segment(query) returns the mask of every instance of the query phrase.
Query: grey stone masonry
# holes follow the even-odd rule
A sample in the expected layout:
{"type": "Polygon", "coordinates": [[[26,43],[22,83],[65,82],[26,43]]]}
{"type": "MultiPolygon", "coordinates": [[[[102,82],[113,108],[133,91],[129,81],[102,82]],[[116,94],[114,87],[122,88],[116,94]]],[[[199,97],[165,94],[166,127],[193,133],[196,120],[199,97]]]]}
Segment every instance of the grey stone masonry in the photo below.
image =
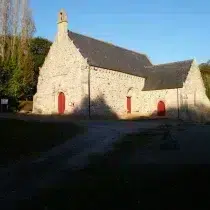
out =
{"type": "Polygon", "coordinates": [[[37,88],[37,92],[34,96],[33,109],[33,113],[40,114],[58,114],[58,96],[61,91],[65,96],[65,114],[88,116],[89,112],[93,116],[104,116],[114,115],[119,118],[126,118],[130,116],[147,117],[152,117],[157,116],[158,105],[159,101],[164,102],[166,111],[166,117],[173,118],[178,118],[186,120],[202,121],[209,120],[210,102],[206,95],[206,92],[199,68],[194,59],[188,71],[178,70],[179,74],[177,78],[171,78],[181,80],[184,86],[170,89],[143,91],[146,78],[125,73],[114,70],[91,66],[75,44],[68,34],[68,26],[67,15],[63,9],[58,16],[58,32],[43,65],[40,69],[37,88]],[[127,99],[129,97],[131,101],[131,114],[127,114],[128,110],[127,99]]]}

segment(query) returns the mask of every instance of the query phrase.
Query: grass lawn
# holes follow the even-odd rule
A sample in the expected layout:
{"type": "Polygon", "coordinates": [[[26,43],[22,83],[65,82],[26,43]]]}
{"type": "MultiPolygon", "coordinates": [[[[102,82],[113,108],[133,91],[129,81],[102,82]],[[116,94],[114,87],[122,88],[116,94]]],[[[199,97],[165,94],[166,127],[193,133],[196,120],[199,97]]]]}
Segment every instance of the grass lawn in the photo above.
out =
{"type": "MultiPolygon", "coordinates": [[[[205,188],[208,189],[207,181],[210,174],[207,168],[201,166],[155,165],[122,165],[121,162],[135,151],[136,148],[148,145],[152,141],[158,136],[160,137],[164,135],[164,129],[160,128],[141,133],[137,133],[126,136],[114,145],[114,150],[108,153],[103,157],[96,155],[91,156],[91,164],[85,169],[75,172],[64,172],[63,182],[56,185],[48,189],[41,189],[38,197],[32,199],[32,204],[30,201],[28,208],[33,206],[36,209],[46,209],[50,210],[57,209],[152,209],[179,209],[183,209],[182,207],[187,203],[187,209],[191,209],[192,204],[199,197],[193,192],[201,193],[205,188]]],[[[202,194],[202,199],[208,201],[208,194],[202,194]]],[[[202,207],[206,205],[206,202],[201,202],[198,209],[203,209],[202,207]]]]}
{"type": "Polygon", "coordinates": [[[0,164],[3,165],[7,165],[7,164],[21,159],[28,156],[38,156],[42,152],[47,151],[51,148],[62,143],[67,140],[74,136],[83,129],[72,123],[66,123],[57,122],[59,123],[51,122],[26,121],[11,119],[0,119],[0,126],[1,130],[0,135],[0,164]]]}

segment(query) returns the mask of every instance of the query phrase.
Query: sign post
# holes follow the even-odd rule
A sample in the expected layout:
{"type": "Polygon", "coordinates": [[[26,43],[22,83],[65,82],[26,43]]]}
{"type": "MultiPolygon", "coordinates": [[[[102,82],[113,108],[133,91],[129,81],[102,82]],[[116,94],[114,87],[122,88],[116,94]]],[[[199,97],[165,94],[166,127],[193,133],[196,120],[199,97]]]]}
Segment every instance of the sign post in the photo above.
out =
{"type": "Polygon", "coordinates": [[[8,111],[8,99],[1,99],[1,112],[8,111]],[[6,108],[6,109],[5,110],[5,108],[6,108]]]}
{"type": "Polygon", "coordinates": [[[8,105],[8,99],[1,99],[1,104],[4,105],[8,105]]]}

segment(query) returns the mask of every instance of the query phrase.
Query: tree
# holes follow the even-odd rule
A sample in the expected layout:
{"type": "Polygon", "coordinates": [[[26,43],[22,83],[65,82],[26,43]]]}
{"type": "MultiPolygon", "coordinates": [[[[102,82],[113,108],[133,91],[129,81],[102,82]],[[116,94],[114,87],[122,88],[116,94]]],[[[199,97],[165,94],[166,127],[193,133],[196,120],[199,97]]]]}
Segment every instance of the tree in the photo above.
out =
{"type": "MultiPolygon", "coordinates": [[[[5,69],[7,69],[7,76],[9,74],[7,90],[3,91],[9,95],[14,96],[18,98],[23,97],[26,93],[28,88],[33,81],[33,74],[34,70],[33,59],[30,50],[30,42],[32,38],[35,31],[35,26],[33,21],[32,14],[31,10],[29,6],[29,0],[1,0],[0,7],[0,58],[1,66],[3,66],[0,70],[0,74],[5,75],[5,69]]],[[[3,75],[2,78],[6,78],[3,75]]],[[[0,84],[2,86],[1,89],[4,87],[0,84]]]]}
{"type": "Polygon", "coordinates": [[[42,67],[42,66],[49,51],[50,47],[52,44],[52,42],[44,38],[38,37],[31,39],[30,46],[30,52],[32,56],[32,63],[34,64],[33,69],[33,81],[31,85],[30,86],[30,90],[28,94],[28,95],[31,99],[32,97],[36,92],[36,89],[38,80],[39,72],[39,68],[42,67]]]}
{"type": "Polygon", "coordinates": [[[201,73],[204,83],[206,89],[206,93],[209,99],[210,99],[210,60],[208,61],[206,62],[208,63],[203,63],[199,65],[199,66],[201,73]]]}
{"type": "Polygon", "coordinates": [[[45,58],[47,55],[49,51],[50,47],[52,44],[52,42],[44,38],[38,37],[34,38],[33,38],[30,43],[30,51],[33,57],[34,63],[36,70],[43,65],[45,58]]]}
{"type": "Polygon", "coordinates": [[[1,35],[0,40],[0,44],[1,60],[4,61],[6,56],[6,52],[7,38],[6,38],[8,34],[8,25],[9,13],[8,15],[9,11],[9,1],[7,0],[1,0],[0,9],[0,31],[1,35]]]}
{"type": "Polygon", "coordinates": [[[201,73],[210,73],[210,59],[209,61],[205,63],[201,63],[199,66],[201,73]]]}

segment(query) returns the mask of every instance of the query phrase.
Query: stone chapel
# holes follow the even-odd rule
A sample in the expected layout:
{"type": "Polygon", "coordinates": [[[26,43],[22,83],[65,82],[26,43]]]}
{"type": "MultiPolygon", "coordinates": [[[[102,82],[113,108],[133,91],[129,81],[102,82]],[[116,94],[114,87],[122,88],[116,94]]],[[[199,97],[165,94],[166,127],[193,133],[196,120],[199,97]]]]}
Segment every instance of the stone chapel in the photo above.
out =
{"type": "Polygon", "coordinates": [[[37,88],[37,92],[34,96],[33,101],[33,113],[38,114],[64,114],[87,118],[101,117],[99,118],[115,117],[119,119],[131,116],[144,117],[158,117],[177,118],[185,120],[194,120],[198,121],[208,119],[210,105],[198,65],[194,59],[157,65],[153,65],[151,61],[146,54],[136,52],[99,40],[76,33],[68,29],[68,21],[66,12],[62,9],[58,15],[58,30],[56,36],[43,65],[40,69],[37,88]]]}

